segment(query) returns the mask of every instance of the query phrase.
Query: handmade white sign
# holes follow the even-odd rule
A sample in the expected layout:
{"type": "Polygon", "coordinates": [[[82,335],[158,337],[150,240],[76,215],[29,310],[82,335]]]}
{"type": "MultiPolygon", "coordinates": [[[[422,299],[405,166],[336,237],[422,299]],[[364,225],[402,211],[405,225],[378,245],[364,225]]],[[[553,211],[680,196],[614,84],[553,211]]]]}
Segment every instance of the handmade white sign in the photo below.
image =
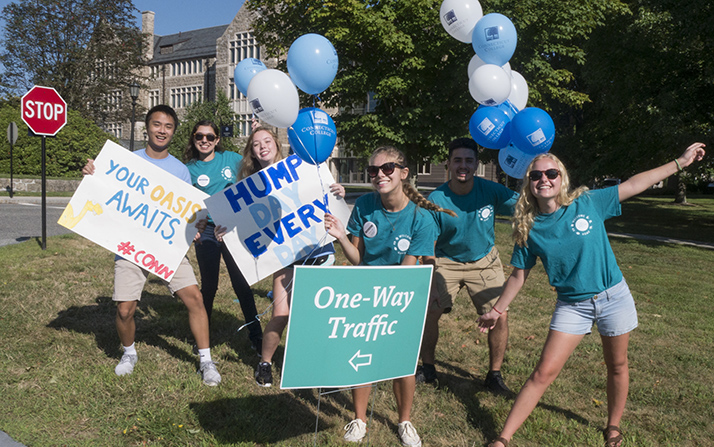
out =
{"type": "Polygon", "coordinates": [[[316,249],[335,240],[325,232],[323,220],[326,211],[336,216],[346,225],[351,211],[344,200],[330,193],[329,186],[335,182],[325,164],[315,166],[304,162],[298,157],[293,155],[272,165],[205,200],[209,212],[215,224],[227,227],[228,233],[222,238],[247,281],[251,285],[284,267],[312,253],[316,249]]]}
{"type": "Polygon", "coordinates": [[[203,201],[209,196],[196,188],[111,141],[107,141],[94,163],[96,173],[85,176],[60,218],[58,223],[169,282],[197,233],[196,222],[207,215],[203,201]]]}

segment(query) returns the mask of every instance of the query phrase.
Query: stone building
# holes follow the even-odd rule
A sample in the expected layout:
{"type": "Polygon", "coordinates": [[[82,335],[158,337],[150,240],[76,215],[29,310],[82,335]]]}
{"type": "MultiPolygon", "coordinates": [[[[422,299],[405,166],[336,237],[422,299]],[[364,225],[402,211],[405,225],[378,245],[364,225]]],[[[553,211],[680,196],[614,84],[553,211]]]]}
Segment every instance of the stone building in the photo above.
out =
{"type": "MultiPolygon", "coordinates": [[[[142,32],[150,36],[145,55],[149,62],[142,77],[150,79],[140,92],[137,102],[145,111],[158,104],[167,104],[173,107],[181,118],[190,104],[195,101],[214,101],[219,90],[226,93],[238,118],[233,128],[233,136],[239,138],[249,135],[252,111],[245,96],[238,90],[233,80],[233,73],[236,65],[245,58],[258,58],[271,68],[277,66],[277,59],[266,59],[264,50],[254,38],[251,26],[251,14],[248,8],[242,7],[228,24],[163,36],[153,34],[155,13],[151,11],[142,11],[142,32]]],[[[339,141],[329,162],[333,175],[339,183],[363,183],[369,180],[364,171],[364,161],[352,156],[339,146],[339,141]]],[[[420,186],[435,186],[447,180],[447,173],[443,164],[422,163],[418,163],[417,170],[420,186]]],[[[127,137],[130,133],[130,123],[107,125],[107,129],[129,146],[127,137]]],[[[143,147],[147,138],[142,117],[137,117],[135,124],[135,147],[143,147]]],[[[481,166],[477,175],[496,180],[496,172],[492,165],[481,166]]],[[[286,129],[277,129],[283,153],[287,154],[289,148],[286,129]]]]}

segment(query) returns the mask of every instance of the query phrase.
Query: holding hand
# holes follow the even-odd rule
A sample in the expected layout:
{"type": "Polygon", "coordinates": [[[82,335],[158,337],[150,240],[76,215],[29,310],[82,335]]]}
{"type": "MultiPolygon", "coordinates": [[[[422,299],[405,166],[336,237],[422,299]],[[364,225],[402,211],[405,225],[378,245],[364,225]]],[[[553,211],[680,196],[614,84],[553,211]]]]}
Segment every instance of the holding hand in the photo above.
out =
{"type": "Polygon", "coordinates": [[[339,198],[344,198],[346,194],[345,188],[340,184],[339,183],[335,183],[331,185],[330,186],[330,192],[334,195],[339,198]]]}
{"type": "Polygon", "coordinates": [[[87,159],[87,164],[83,167],[81,171],[83,175],[93,175],[95,171],[95,167],[93,161],[93,159],[87,159]]]}
{"type": "Polygon", "coordinates": [[[324,222],[326,231],[332,236],[335,237],[338,241],[346,237],[346,231],[344,226],[340,220],[334,216],[326,213],[324,216],[324,222]]]}

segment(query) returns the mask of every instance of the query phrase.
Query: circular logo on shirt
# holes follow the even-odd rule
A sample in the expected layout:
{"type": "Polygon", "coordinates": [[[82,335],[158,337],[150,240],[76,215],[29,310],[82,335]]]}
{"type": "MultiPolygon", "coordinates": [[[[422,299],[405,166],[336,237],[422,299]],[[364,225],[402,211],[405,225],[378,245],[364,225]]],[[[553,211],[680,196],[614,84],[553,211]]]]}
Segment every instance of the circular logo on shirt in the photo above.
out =
{"type": "Polygon", "coordinates": [[[202,187],[206,187],[210,182],[210,177],[204,174],[201,174],[197,179],[197,184],[202,187]]]}
{"type": "Polygon", "coordinates": [[[365,237],[370,238],[371,238],[377,235],[377,225],[370,221],[368,221],[363,225],[363,230],[365,237]]]}
{"type": "Polygon", "coordinates": [[[229,168],[231,167],[225,166],[222,171],[222,175],[224,179],[230,181],[234,179],[234,176],[232,170],[229,168]]]}
{"type": "Polygon", "coordinates": [[[592,220],[586,215],[578,215],[571,223],[571,229],[576,235],[583,236],[589,234],[592,228],[592,220]]]}
{"type": "Polygon", "coordinates": [[[411,237],[408,235],[402,234],[397,236],[393,244],[394,250],[399,252],[401,254],[405,254],[409,248],[411,243],[411,237]]]}
{"type": "Polygon", "coordinates": [[[494,214],[492,205],[489,205],[483,208],[482,208],[478,211],[479,219],[482,221],[487,221],[491,219],[494,214]]]}

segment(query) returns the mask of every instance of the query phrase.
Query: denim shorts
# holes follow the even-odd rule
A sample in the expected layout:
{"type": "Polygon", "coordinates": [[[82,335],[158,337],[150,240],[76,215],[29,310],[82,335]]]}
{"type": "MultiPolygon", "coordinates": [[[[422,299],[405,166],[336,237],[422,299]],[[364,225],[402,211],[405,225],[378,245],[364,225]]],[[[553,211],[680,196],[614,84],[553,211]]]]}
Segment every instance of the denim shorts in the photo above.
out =
{"type": "Polygon", "coordinates": [[[635,329],[638,325],[637,314],[633,297],[624,278],[620,283],[588,299],[574,303],[558,300],[550,324],[551,330],[577,335],[591,334],[593,324],[597,324],[598,332],[603,336],[613,337],[625,334],[635,329]]]}

